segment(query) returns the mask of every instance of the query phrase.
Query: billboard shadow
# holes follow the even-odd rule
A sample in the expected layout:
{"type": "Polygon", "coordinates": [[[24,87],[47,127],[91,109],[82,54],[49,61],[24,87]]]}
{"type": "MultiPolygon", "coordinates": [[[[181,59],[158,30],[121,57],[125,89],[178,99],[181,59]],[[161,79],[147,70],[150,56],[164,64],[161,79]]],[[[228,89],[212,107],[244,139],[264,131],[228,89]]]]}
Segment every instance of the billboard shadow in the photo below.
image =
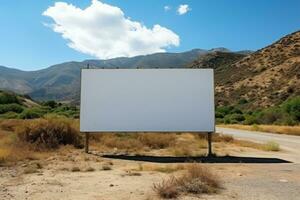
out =
{"type": "Polygon", "coordinates": [[[289,161],[277,158],[269,158],[253,157],[249,157],[227,156],[212,156],[206,157],[208,156],[190,157],[183,157],[161,156],[154,156],[134,155],[100,155],[105,158],[117,159],[133,161],[140,161],[158,163],[189,163],[193,162],[210,163],[264,163],[266,164],[271,163],[292,163],[289,161]]]}

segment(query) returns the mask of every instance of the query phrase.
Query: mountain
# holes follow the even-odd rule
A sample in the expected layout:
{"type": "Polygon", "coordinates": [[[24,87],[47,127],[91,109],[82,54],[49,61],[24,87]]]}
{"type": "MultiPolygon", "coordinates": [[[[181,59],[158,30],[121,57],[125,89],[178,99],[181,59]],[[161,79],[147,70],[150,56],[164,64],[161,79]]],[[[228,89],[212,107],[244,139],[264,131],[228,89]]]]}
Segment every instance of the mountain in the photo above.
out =
{"type": "MultiPolygon", "coordinates": [[[[80,89],[80,70],[89,64],[91,68],[167,68],[183,68],[187,66],[187,64],[200,57],[209,53],[217,51],[214,49],[208,50],[194,49],[193,50],[181,53],[157,53],[149,55],[126,58],[125,57],[106,60],[86,60],[82,62],[68,62],[51,66],[51,67],[41,70],[28,72],[5,67],[0,67],[0,89],[11,90],[23,94],[29,94],[34,100],[46,100],[53,99],[63,101],[74,101],[78,102],[80,89]]],[[[229,50],[224,48],[216,48],[220,51],[229,52],[229,50]]]]}
{"type": "Polygon", "coordinates": [[[300,30],[284,37],[272,44],[248,55],[244,55],[240,52],[233,53],[231,52],[225,52],[209,53],[204,56],[200,57],[188,66],[194,68],[210,67],[215,69],[216,99],[218,105],[237,104],[240,102],[248,102],[243,107],[254,108],[258,108],[267,107],[278,104],[291,97],[300,95],[300,30]]]}

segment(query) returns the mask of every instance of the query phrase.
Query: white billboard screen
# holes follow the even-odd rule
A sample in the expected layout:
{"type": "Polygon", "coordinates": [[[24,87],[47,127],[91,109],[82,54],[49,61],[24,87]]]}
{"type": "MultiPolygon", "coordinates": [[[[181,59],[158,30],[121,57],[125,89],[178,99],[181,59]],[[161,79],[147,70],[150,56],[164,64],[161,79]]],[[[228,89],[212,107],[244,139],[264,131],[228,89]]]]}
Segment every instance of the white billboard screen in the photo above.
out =
{"type": "Polygon", "coordinates": [[[83,69],[81,75],[81,95],[80,118],[80,128],[81,132],[135,132],[139,131],[162,132],[181,132],[185,131],[202,132],[211,132],[215,130],[214,111],[214,90],[213,69],[83,69]]]}

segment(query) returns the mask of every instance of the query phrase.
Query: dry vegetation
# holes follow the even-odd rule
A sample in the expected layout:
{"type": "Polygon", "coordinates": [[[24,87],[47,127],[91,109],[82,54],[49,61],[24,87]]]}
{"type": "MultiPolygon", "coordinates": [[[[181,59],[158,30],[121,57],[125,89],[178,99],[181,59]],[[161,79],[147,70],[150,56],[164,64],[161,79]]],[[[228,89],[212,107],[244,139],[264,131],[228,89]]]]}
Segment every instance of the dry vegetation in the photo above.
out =
{"type": "Polygon", "coordinates": [[[212,171],[205,167],[200,164],[193,163],[195,164],[189,165],[186,167],[187,169],[185,173],[178,177],[172,176],[168,179],[156,184],[154,184],[153,188],[156,193],[162,198],[177,198],[181,193],[190,194],[207,194],[216,193],[221,187],[221,183],[219,179],[212,171]]]}
{"type": "MultiPolygon", "coordinates": [[[[0,121],[0,164],[15,162],[22,160],[35,160],[48,157],[55,153],[61,146],[70,145],[75,146],[72,148],[83,148],[83,138],[79,131],[77,120],[60,117],[49,116],[44,118],[31,120],[8,120],[0,121]]],[[[207,152],[207,146],[206,135],[194,133],[135,133],[131,134],[115,133],[105,133],[101,134],[93,134],[91,138],[91,148],[100,152],[133,154],[154,155],[183,156],[204,156],[207,152]]],[[[228,135],[214,134],[213,137],[214,146],[218,154],[218,147],[223,147],[229,145],[239,147],[255,148],[256,149],[270,151],[279,151],[279,145],[273,143],[263,144],[259,144],[247,141],[235,140],[232,136],[228,135]]],[[[170,169],[165,169],[161,168],[156,171],[173,171],[170,169]]],[[[108,170],[112,166],[103,166],[103,170],[108,170]]]]}
{"type": "Polygon", "coordinates": [[[220,127],[231,128],[246,130],[255,131],[269,132],[274,133],[292,135],[296,135],[300,136],[300,126],[289,126],[271,125],[251,125],[253,126],[247,125],[233,124],[229,125],[229,124],[227,125],[219,125],[220,127]]]}

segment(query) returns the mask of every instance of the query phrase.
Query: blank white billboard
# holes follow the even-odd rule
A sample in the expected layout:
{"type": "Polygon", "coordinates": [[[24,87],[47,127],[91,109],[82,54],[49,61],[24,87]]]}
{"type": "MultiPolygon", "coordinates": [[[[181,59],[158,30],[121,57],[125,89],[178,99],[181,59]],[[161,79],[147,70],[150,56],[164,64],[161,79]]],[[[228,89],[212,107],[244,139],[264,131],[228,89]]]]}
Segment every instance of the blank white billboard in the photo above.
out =
{"type": "Polygon", "coordinates": [[[201,132],[212,132],[215,130],[214,111],[214,90],[213,69],[83,69],[81,73],[81,95],[80,118],[80,128],[81,132],[136,132],[140,131],[167,132],[182,132],[186,131],[201,132]]]}

